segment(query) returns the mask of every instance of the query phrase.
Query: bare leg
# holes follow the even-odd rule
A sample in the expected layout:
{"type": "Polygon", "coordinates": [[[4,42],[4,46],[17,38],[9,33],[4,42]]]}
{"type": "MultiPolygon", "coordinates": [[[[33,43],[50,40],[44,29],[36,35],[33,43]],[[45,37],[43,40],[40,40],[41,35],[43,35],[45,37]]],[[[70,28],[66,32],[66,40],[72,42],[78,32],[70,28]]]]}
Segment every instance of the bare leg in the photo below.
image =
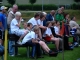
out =
{"type": "Polygon", "coordinates": [[[55,41],[55,44],[58,51],[59,49],[59,38],[51,38],[51,41],[55,41]]]}
{"type": "Polygon", "coordinates": [[[44,43],[46,42],[40,41],[39,43],[42,48],[43,48],[48,54],[50,50],[49,47],[44,43]]]}
{"type": "Polygon", "coordinates": [[[42,38],[42,36],[40,28],[39,30],[39,38],[43,39],[42,38]]]}
{"type": "Polygon", "coordinates": [[[24,37],[25,37],[28,32],[27,32],[22,35],[21,36],[18,41],[19,41],[24,37]]]}

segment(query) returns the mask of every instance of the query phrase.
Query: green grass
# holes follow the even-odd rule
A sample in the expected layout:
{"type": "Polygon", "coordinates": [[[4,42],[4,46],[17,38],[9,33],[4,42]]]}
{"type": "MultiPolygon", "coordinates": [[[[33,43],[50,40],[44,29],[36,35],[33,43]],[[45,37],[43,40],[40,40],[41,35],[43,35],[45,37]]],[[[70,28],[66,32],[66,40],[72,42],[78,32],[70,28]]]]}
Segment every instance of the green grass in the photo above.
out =
{"type": "MultiPolygon", "coordinates": [[[[68,50],[64,51],[64,60],[78,60],[76,59],[80,58],[80,47],[75,47],[77,48],[73,48],[75,49],[71,51],[66,51],[68,50]]],[[[32,59],[27,57],[26,54],[26,48],[19,48],[19,52],[21,55],[20,56],[10,57],[8,55],[8,60],[34,60],[32,59]]],[[[43,54],[44,58],[40,58],[36,60],[62,60],[62,53],[59,53],[57,57],[49,57],[48,55],[44,55],[43,54]]],[[[52,47],[52,45],[51,43],[49,47],[52,47]]]]}
{"type": "MultiPolygon", "coordinates": [[[[76,59],[80,58],[80,47],[75,47],[77,48],[73,48],[75,49],[71,51],[67,50],[64,51],[64,60],[78,60],[76,59]]],[[[27,57],[26,52],[27,54],[26,48],[19,48],[19,52],[21,55],[20,56],[10,57],[8,54],[8,60],[34,60],[32,59],[27,57]]],[[[67,12],[72,16],[76,16],[77,20],[77,21],[80,25],[80,20],[79,22],[80,18],[80,11],[78,10],[65,10],[65,12],[67,12]]],[[[62,60],[62,53],[59,53],[57,57],[49,57],[48,55],[44,55],[43,54],[44,58],[40,58],[36,60],[62,60]]],[[[22,17],[26,20],[24,21],[28,21],[31,17],[33,17],[35,12],[22,12],[22,17]]],[[[51,48],[53,48],[53,45],[51,44],[47,45],[51,48]]],[[[72,42],[72,38],[70,38],[69,41],[72,42]]],[[[45,11],[48,12],[49,14],[49,11],[45,11]]]]}

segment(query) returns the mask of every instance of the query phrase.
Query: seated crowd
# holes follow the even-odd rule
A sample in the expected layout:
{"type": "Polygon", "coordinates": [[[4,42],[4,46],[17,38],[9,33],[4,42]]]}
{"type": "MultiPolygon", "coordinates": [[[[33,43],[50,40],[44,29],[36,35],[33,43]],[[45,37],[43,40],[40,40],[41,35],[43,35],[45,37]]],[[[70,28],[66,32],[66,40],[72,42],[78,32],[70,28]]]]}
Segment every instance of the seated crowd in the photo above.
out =
{"type": "MultiPolygon", "coordinates": [[[[16,5],[17,4],[13,5],[12,9],[8,14],[8,15],[7,19],[8,25],[9,34],[14,34],[20,37],[17,41],[17,44],[22,45],[27,45],[25,46],[29,45],[32,46],[31,58],[34,58],[36,53],[37,53],[37,57],[40,58],[42,57],[41,52],[41,50],[45,51],[47,53],[51,56],[57,56],[57,55],[60,51],[61,53],[63,48],[62,46],[64,42],[64,49],[67,50],[73,50],[74,46],[78,46],[77,38],[79,35],[77,31],[78,30],[80,30],[80,28],[78,24],[77,24],[75,20],[76,17],[72,17],[70,20],[69,14],[64,12],[64,7],[59,8],[57,11],[52,10],[50,13],[50,14],[45,13],[47,12],[39,12],[35,13],[34,17],[32,17],[32,18],[27,21],[29,22],[23,21],[23,20],[21,16],[23,15],[18,11],[16,10],[18,10],[18,6],[16,5]],[[56,51],[50,49],[47,44],[46,42],[51,42],[55,44],[56,50],[56,51]],[[69,36],[72,35],[73,39],[73,43],[69,44],[69,36]],[[19,27],[22,25],[23,25],[23,28],[19,27]]],[[[9,54],[10,56],[14,56],[15,55],[14,50],[13,44],[14,45],[15,45],[15,41],[9,40],[9,54]]],[[[0,17],[1,18],[1,15],[0,17]]],[[[1,23],[1,20],[0,21],[1,23]]]]}

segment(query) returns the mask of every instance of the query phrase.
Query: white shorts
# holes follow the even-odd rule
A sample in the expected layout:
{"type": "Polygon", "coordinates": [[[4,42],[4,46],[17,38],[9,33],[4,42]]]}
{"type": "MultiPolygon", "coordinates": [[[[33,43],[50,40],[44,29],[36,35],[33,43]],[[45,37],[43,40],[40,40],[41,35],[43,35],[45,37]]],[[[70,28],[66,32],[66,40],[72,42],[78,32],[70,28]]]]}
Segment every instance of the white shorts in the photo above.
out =
{"type": "Polygon", "coordinates": [[[13,34],[17,34],[15,35],[20,36],[24,34],[26,32],[24,30],[20,29],[19,30],[13,31],[10,32],[13,34]]]}

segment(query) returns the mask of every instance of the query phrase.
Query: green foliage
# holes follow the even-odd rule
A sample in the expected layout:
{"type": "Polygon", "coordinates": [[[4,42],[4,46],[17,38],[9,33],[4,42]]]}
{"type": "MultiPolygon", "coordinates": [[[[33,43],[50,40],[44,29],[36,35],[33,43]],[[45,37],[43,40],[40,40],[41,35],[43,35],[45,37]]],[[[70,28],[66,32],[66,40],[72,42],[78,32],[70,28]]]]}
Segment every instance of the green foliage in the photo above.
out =
{"type": "Polygon", "coordinates": [[[73,4],[72,3],[71,8],[76,10],[80,10],[80,4],[73,4]]]}
{"type": "Polygon", "coordinates": [[[14,3],[15,5],[15,1],[17,0],[7,0],[9,4],[13,5],[14,3]]]}
{"type": "Polygon", "coordinates": [[[79,1],[80,3],[80,0],[73,0],[78,3],[79,1]]]}
{"type": "MultiPolygon", "coordinates": [[[[32,6],[33,5],[18,5],[20,10],[32,10],[32,6]]],[[[45,10],[54,10],[52,9],[56,10],[57,8],[57,6],[55,5],[44,5],[43,8],[45,10]]],[[[38,11],[42,9],[42,5],[34,5],[34,9],[33,10],[38,10],[38,11]]]]}
{"type": "Polygon", "coordinates": [[[35,0],[29,0],[29,4],[30,2],[32,5],[37,1],[35,0]]]}

